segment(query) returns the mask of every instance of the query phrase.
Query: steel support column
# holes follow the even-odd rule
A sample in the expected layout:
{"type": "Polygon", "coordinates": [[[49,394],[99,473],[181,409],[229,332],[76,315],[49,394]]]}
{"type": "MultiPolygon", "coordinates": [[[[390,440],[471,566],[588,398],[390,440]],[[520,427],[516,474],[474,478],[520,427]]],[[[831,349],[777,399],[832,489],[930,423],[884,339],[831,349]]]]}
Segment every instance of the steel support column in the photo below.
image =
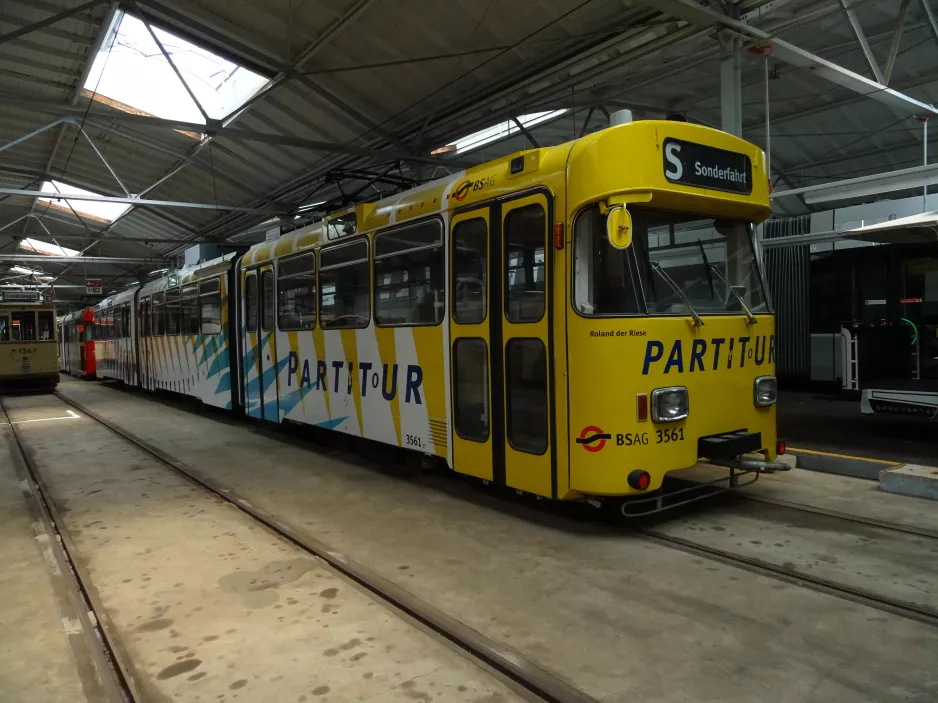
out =
{"type": "Polygon", "coordinates": [[[726,55],[721,62],[720,67],[721,126],[723,131],[737,136],[742,136],[741,66],[741,55],[740,42],[738,38],[727,33],[721,39],[726,55]]]}

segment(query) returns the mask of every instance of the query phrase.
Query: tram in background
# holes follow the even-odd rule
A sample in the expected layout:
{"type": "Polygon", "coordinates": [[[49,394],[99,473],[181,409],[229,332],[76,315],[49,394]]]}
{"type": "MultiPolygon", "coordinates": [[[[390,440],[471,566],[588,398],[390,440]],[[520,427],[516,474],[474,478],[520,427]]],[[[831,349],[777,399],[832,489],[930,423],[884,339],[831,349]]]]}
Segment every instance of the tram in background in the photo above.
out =
{"type": "Polygon", "coordinates": [[[94,378],[96,373],[96,359],[94,335],[94,311],[90,306],[68,314],[62,319],[60,327],[60,365],[62,370],[71,375],[84,378],[94,378]]]}
{"type": "Polygon", "coordinates": [[[0,387],[4,390],[52,390],[59,383],[56,331],[56,316],[54,304],[45,301],[40,290],[0,290],[0,387]]]}

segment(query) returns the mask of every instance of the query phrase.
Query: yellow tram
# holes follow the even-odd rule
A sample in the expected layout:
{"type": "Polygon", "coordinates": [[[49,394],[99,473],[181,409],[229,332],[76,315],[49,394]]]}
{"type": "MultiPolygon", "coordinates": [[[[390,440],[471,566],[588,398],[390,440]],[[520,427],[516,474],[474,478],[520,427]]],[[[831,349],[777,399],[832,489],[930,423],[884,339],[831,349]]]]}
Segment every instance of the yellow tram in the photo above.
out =
{"type": "MultiPolygon", "coordinates": [[[[298,421],[439,456],[453,470],[547,498],[601,500],[605,496],[659,496],[665,474],[696,465],[703,457],[730,470],[760,471],[784,468],[776,459],[775,325],[753,237],[753,226],[770,214],[764,153],[757,147],[717,130],[675,121],[640,121],[610,128],[558,146],[517,153],[391,197],[334,214],[311,228],[254,246],[237,264],[239,403],[250,416],[274,422],[298,421]]],[[[658,497],[648,510],[664,507],[658,497]]]]}
{"type": "Polygon", "coordinates": [[[11,290],[0,290],[0,387],[4,390],[18,390],[53,389],[59,382],[59,368],[56,335],[57,322],[54,304],[43,301],[42,294],[37,290],[11,290]]]}

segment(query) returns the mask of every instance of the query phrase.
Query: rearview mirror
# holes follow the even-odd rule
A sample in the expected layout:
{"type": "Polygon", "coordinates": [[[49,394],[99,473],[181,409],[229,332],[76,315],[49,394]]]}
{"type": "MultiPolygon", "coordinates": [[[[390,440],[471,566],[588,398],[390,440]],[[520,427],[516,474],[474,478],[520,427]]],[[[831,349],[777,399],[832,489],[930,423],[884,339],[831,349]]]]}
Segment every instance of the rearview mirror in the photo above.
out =
{"type": "Polygon", "coordinates": [[[608,240],[612,246],[618,249],[625,249],[630,246],[632,239],[632,220],[631,215],[625,206],[621,205],[617,205],[608,210],[606,227],[608,240]]]}

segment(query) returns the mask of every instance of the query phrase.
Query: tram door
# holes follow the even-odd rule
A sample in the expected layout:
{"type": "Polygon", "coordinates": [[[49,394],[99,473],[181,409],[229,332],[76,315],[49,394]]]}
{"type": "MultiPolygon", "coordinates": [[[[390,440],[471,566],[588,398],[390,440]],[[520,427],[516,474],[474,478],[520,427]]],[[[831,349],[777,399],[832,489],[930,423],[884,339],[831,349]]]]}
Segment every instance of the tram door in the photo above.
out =
{"type": "Polygon", "coordinates": [[[537,194],[457,215],[451,223],[452,363],[454,411],[454,467],[463,472],[543,495],[554,495],[552,446],[550,430],[548,276],[549,272],[548,203],[545,195],[537,194]]]}
{"type": "Polygon", "coordinates": [[[488,207],[457,215],[451,220],[450,307],[452,337],[451,364],[453,408],[453,465],[457,470],[492,481],[496,443],[493,437],[492,387],[489,280],[490,242],[490,212],[488,207]]]}
{"type": "Polygon", "coordinates": [[[245,299],[243,308],[245,317],[243,331],[245,411],[248,416],[278,422],[278,397],[276,373],[275,322],[273,271],[269,265],[245,272],[243,290],[245,299]]]}

